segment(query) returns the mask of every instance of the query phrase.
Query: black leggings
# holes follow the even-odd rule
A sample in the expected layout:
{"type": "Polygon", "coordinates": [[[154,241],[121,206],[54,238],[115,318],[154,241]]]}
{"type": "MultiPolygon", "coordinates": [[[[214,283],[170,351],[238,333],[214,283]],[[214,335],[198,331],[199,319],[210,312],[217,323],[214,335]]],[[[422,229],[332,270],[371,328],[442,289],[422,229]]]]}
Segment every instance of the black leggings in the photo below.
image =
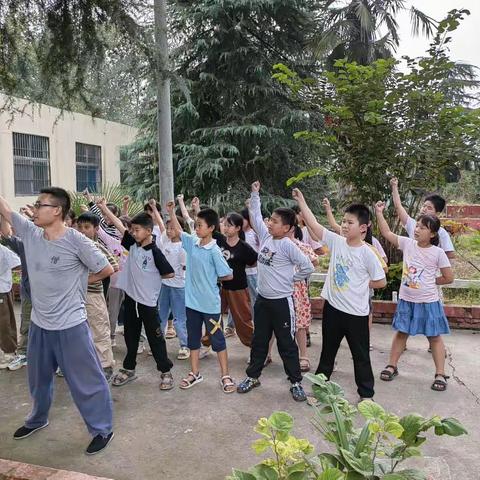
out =
{"type": "Polygon", "coordinates": [[[174,364],[169,359],[167,354],[166,343],[160,327],[157,308],[148,306],[135,302],[132,298],[125,294],[124,304],[124,336],[127,349],[127,354],[122,365],[125,369],[132,370],[136,369],[136,359],[142,325],[143,323],[148,341],[158,370],[164,373],[169,372],[174,364]]]}
{"type": "Polygon", "coordinates": [[[368,316],[356,316],[341,311],[335,308],[326,301],[323,309],[322,332],[322,349],[320,361],[315,374],[324,374],[329,380],[332,373],[337,352],[340,346],[342,339],[346,337],[353,359],[355,379],[358,389],[358,394],[363,398],[370,398],[374,396],[374,379],[370,359],[369,344],[370,340],[368,322],[368,316]]]}

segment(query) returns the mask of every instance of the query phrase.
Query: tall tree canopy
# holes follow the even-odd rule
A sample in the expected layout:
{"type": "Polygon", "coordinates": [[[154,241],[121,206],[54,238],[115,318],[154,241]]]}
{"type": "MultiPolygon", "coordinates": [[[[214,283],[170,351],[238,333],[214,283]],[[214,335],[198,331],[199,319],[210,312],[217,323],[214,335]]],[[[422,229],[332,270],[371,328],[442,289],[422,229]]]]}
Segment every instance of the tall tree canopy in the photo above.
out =
{"type": "MultiPolygon", "coordinates": [[[[175,77],[183,78],[173,95],[174,115],[173,135],[175,147],[176,187],[188,196],[196,194],[206,201],[227,206],[240,206],[248,193],[248,184],[260,177],[271,196],[287,196],[285,180],[306,165],[318,163],[314,150],[294,141],[293,132],[310,127],[315,124],[315,115],[308,115],[292,103],[287,91],[272,79],[272,67],[280,60],[287,62],[306,75],[312,75],[318,67],[306,48],[315,26],[315,2],[303,0],[211,0],[203,2],[178,2],[172,14],[172,36],[177,46],[172,52],[175,77]]],[[[144,162],[147,169],[156,150],[152,140],[154,116],[145,115],[144,134],[133,147],[131,160],[144,162]]],[[[130,181],[139,183],[138,169],[130,181]]]]}

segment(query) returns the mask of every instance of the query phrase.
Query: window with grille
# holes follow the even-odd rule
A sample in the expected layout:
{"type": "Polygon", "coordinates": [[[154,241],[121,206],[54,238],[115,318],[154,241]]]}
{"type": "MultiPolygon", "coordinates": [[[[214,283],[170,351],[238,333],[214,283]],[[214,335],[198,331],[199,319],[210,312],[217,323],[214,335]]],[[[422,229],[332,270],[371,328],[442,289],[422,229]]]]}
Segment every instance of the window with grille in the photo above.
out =
{"type": "Polygon", "coordinates": [[[76,142],[76,181],[77,191],[80,192],[88,188],[89,191],[96,192],[100,191],[102,182],[101,146],[99,146],[80,143],[76,142]]]}
{"type": "Polygon", "coordinates": [[[13,132],[13,150],[14,172],[15,195],[34,195],[39,193],[41,189],[50,186],[49,139],[50,138],[41,136],[13,132]]]}

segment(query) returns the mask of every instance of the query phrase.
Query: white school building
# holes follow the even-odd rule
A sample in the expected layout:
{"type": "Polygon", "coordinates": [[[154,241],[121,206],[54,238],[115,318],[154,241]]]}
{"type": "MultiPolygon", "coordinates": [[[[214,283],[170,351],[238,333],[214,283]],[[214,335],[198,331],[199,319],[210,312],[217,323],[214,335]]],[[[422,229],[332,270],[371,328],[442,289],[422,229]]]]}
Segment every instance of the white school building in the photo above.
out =
{"type": "MultiPolygon", "coordinates": [[[[138,129],[127,125],[96,118],[83,114],[60,110],[46,105],[33,104],[29,105],[26,100],[14,99],[15,112],[4,111],[0,113],[0,192],[15,210],[28,203],[33,203],[42,187],[58,186],[71,191],[83,191],[86,187],[95,192],[102,185],[120,183],[120,149],[134,140],[138,129]]],[[[0,94],[0,108],[5,104],[6,98],[0,94]]]]}

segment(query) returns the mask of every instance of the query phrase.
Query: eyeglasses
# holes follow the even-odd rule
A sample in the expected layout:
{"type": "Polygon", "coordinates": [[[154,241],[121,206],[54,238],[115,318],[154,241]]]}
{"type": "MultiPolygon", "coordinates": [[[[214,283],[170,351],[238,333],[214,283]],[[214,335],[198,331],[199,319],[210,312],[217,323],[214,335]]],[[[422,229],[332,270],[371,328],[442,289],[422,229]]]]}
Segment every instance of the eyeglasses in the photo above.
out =
{"type": "Polygon", "coordinates": [[[39,209],[43,207],[52,207],[54,208],[59,206],[57,205],[42,203],[41,203],[37,201],[37,202],[34,203],[33,206],[34,209],[39,209]]]}

